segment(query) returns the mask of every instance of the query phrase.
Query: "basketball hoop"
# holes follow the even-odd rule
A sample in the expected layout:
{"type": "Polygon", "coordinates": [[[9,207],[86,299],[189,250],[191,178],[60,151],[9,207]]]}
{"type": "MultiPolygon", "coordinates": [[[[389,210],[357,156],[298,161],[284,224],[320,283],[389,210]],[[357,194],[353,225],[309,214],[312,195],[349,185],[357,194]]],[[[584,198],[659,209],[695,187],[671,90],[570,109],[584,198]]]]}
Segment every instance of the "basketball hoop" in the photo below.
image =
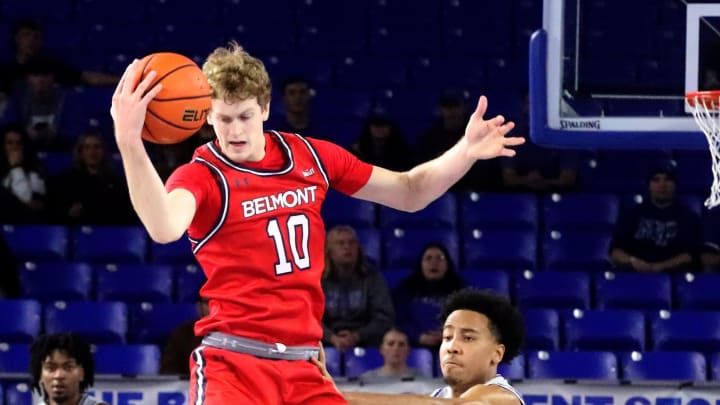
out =
{"type": "Polygon", "coordinates": [[[713,184],[712,184],[710,197],[706,199],[705,204],[706,208],[713,208],[720,204],[720,90],[714,90],[712,91],[701,91],[688,93],[685,98],[688,106],[692,111],[695,121],[707,138],[712,159],[713,184]]]}

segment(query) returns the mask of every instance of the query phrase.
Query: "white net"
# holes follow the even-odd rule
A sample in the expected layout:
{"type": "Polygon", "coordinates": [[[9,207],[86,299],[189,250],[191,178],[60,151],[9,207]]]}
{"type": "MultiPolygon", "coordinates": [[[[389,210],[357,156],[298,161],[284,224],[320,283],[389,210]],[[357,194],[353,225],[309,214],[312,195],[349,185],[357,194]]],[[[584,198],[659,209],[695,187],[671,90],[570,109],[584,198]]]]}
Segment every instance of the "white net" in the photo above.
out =
{"type": "Polygon", "coordinates": [[[713,208],[720,204],[720,92],[700,92],[688,94],[686,101],[692,111],[695,121],[704,133],[708,141],[710,151],[712,158],[712,164],[713,182],[710,195],[706,200],[704,205],[708,208],[713,208]]]}

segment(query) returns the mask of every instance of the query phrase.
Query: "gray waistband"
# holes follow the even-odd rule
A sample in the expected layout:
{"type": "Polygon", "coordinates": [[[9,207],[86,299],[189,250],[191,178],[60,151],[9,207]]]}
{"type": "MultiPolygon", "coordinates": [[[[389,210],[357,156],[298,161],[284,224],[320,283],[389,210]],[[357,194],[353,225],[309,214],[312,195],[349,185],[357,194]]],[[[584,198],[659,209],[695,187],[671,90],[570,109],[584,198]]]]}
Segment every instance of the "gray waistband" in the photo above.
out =
{"type": "Polygon", "coordinates": [[[311,356],[317,358],[319,354],[319,348],[315,347],[296,346],[288,347],[281,343],[270,344],[219,332],[211,332],[203,338],[202,344],[208,346],[251,355],[262,358],[285,360],[309,360],[311,356]]]}

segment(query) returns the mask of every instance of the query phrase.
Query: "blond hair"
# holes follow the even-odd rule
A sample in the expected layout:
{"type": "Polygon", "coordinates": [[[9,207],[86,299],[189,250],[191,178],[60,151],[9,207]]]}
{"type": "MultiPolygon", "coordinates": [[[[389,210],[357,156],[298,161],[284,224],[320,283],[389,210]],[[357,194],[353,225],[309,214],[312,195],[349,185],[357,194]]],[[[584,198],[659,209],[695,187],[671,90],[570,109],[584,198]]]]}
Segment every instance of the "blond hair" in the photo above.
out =
{"type": "Polygon", "coordinates": [[[368,264],[365,259],[365,256],[356,231],[354,228],[348,225],[336,225],[327,232],[325,250],[325,268],[323,274],[323,279],[333,278],[337,272],[336,266],[331,259],[330,254],[329,241],[334,236],[341,233],[347,233],[351,234],[353,239],[358,242],[358,260],[355,266],[356,272],[361,275],[367,275],[369,271],[368,264]]]}
{"type": "Polygon", "coordinates": [[[268,73],[262,61],[252,56],[247,52],[235,41],[231,41],[227,47],[218,47],[209,55],[202,68],[203,72],[207,78],[211,88],[211,97],[229,102],[243,101],[255,97],[259,105],[264,108],[269,104],[271,92],[271,85],[268,73]]]}

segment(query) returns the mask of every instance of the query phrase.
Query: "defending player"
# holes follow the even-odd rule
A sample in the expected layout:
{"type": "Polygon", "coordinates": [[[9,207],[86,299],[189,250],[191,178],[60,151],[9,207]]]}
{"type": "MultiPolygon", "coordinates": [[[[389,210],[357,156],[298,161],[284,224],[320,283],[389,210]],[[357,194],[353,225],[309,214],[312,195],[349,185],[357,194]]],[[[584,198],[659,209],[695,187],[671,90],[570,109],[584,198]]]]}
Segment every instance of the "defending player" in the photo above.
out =
{"type": "Polygon", "coordinates": [[[212,103],[207,122],[212,125],[218,139],[196,149],[193,161],[175,170],[164,187],[144,148],[140,135],[148,102],[160,91],[159,86],[148,88],[156,76],[152,73],[138,83],[142,68],[136,61],[129,65],[114,94],[111,112],[133,206],[153,240],[164,244],[178,239],[187,231],[196,257],[208,278],[200,293],[210,301],[210,314],[196,323],[195,332],[205,340],[192,356],[190,404],[262,403],[267,404],[316,404],[345,403],[344,399],[307,359],[318,354],[324,301],[320,281],[323,269],[324,227],[320,214],[321,203],[330,187],[352,196],[406,211],[418,211],[438,197],[469,170],[475,160],[515,155],[510,147],[523,143],[522,138],[504,137],[514,127],[501,116],[483,120],[488,101],[482,96],[461,141],[440,157],[401,174],[366,164],[335,144],[296,135],[262,130],[269,113],[270,81],[263,64],[234,44],[214,50],[202,68],[212,88],[212,103]]]}

